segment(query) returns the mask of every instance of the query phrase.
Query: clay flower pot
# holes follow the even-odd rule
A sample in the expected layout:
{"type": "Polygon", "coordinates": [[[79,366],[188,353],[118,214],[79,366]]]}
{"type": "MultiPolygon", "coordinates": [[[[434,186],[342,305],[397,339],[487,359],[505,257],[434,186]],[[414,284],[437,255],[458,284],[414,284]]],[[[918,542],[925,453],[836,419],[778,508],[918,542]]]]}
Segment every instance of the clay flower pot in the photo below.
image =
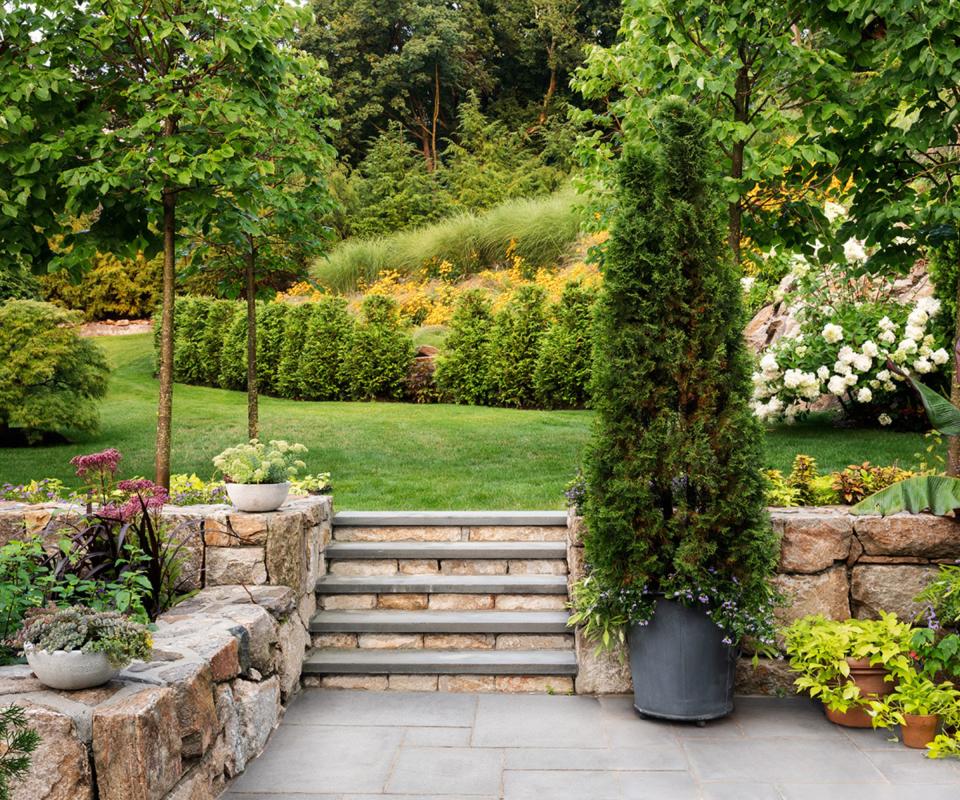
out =
{"type": "Polygon", "coordinates": [[[923,749],[935,738],[940,720],[939,715],[916,715],[904,714],[905,724],[900,727],[903,744],[908,747],[918,749],[923,749]]]}
{"type": "MultiPolygon", "coordinates": [[[[859,687],[861,698],[882,696],[892,693],[895,683],[885,680],[888,671],[881,665],[871,666],[868,659],[860,659],[846,658],[847,663],[850,667],[850,680],[859,687]]],[[[835,711],[825,708],[827,718],[832,722],[841,726],[857,728],[872,728],[872,718],[863,708],[854,707],[845,712],[835,711]]]]}
{"type": "Polygon", "coordinates": [[[237,510],[245,512],[264,512],[276,510],[286,501],[289,492],[290,482],[274,484],[252,484],[226,483],[226,490],[233,505],[237,510]]]}
{"type": "Polygon", "coordinates": [[[24,648],[27,661],[39,681],[50,688],[64,690],[79,690],[99,686],[113,679],[120,671],[110,664],[105,654],[99,652],[87,653],[78,650],[50,652],[36,649],[28,643],[24,648]]]}

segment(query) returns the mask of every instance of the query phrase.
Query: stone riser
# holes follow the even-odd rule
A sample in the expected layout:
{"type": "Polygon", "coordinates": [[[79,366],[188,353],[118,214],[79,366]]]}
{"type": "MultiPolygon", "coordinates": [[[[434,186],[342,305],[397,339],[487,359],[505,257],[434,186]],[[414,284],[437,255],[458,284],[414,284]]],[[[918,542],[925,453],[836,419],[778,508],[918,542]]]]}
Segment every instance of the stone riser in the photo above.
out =
{"type": "Polygon", "coordinates": [[[347,527],[334,525],[332,539],[336,542],[501,542],[566,541],[567,530],[565,526],[446,526],[442,527],[430,526],[347,527]]]}
{"type": "Polygon", "coordinates": [[[471,634],[449,633],[325,633],[313,635],[313,646],[319,648],[406,649],[462,650],[467,649],[503,650],[574,649],[574,634],[526,634],[504,633],[471,634]]]}
{"type": "Polygon", "coordinates": [[[302,684],[307,687],[378,691],[431,691],[472,693],[485,692],[566,694],[574,693],[573,678],[568,676],[530,675],[398,675],[352,675],[305,676],[302,684]]]}
{"type": "Polygon", "coordinates": [[[427,559],[341,559],[329,561],[329,575],[354,577],[405,575],[567,575],[566,559],[445,559],[441,560],[427,559]]]}
{"type": "Polygon", "coordinates": [[[363,610],[382,609],[405,610],[500,610],[511,611],[564,610],[568,602],[566,595],[553,594],[517,595],[502,594],[388,593],[372,594],[318,595],[319,607],[328,610],[363,610]]]}

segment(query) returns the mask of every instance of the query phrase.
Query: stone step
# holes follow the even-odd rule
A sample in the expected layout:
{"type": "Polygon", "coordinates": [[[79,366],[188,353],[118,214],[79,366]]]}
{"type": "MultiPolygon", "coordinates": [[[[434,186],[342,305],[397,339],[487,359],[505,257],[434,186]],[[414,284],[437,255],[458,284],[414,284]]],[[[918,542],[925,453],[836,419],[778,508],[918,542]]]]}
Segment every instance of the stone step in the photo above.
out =
{"type": "Polygon", "coordinates": [[[323,595],[348,594],[394,594],[403,593],[428,594],[549,595],[567,595],[567,577],[562,575],[428,575],[344,576],[327,575],[318,580],[316,592],[323,595]]]}
{"type": "Polygon", "coordinates": [[[310,632],[315,633],[364,633],[368,632],[397,633],[506,633],[529,634],[564,634],[573,632],[567,625],[568,614],[564,611],[402,611],[381,610],[360,611],[318,611],[310,621],[310,632]]]}
{"type": "Polygon", "coordinates": [[[400,526],[423,527],[441,527],[448,526],[459,527],[498,526],[567,527],[567,513],[563,511],[383,511],[343,511],[335,514],[333,518],[333,527],[396,527],[400,526]]]}
{"type": "Polygon", "coordinates": [[[495,559],[499,560],[520,559],[563,559],[567,556],[565,543],[556,541],[490,542],[412,542],[408,541],[394,542],[346,542],[334,541],[325,550],[327,560],[358,560],[362,559],[377,560],[393,559],[442,560],[448,559],[467,560],[495,559]]]}
{"type": "Polygon", "coordinates": [[[574,650],[497,650],[369,649],[353,648],[343,649],[323,648],[313,650],[306,658],[303,667],[304,675],[388,675],[399,674],[492,675],[575,675],[578,668],[574,650]]]}

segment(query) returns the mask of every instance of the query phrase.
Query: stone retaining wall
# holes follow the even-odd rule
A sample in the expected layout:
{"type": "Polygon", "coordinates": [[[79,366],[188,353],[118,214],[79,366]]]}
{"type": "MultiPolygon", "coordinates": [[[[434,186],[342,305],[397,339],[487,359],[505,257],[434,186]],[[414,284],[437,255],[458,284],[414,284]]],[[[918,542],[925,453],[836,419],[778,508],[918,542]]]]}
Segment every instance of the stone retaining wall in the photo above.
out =
{"type": "MultiPolygon", "coordinates": [[[[165,515],[185,541],[190,582],[200,591],[158,619],[152,661],[134,664],[106,686],[78,692],[56,692],[40,685],[27,666],[0,667],[0,705],[19,704],[43,739],[27,780],[14,784],[12,800],[207,800],[218,796],[228,781],[261,752],[290,698],[298,690],[304,652],[309,645],[308,622],[316,608],[314,586],[324,567],[323,550],[331,535],[331,497],[293,499],[276,513],[240,514],[225,506],[199,506],[165,509],[165,515]]],[[[29,506],[0,502],[0,543],[69,523],[78,511],[68,506],[29,506]]]]}
{"type": "MultiPolygon", "coordinates": [[[[920,610],[912,599],[931,579],[940,563],[953,563],[960,559],[960,521],[931,515],[853,516],[843,507],[806,508],[770,509],[773,526],[781,535],[781,562],[775,582],[788,598],[788,605],[779,612],[779,620],[785,624],[806,615],[818,613],[834,619],[877,617],[879,610],[891,611],[909,620],[920,610]]],[[[578,693],[617,693],[631,691],[630,669],[615,656],[595,654],[595,647],[583,641],[578,632],[577,645],[579,672],[575,685],[578,693]]],[[[746,693],[792,692],[792,677],[783,661],[762,660],[756,670],[745,658],[738,669],[738,692],[746,693]]],[[[571,582],[583,576],[583,519],[571,514],[568,521],[568,558],[571,582]]]]}

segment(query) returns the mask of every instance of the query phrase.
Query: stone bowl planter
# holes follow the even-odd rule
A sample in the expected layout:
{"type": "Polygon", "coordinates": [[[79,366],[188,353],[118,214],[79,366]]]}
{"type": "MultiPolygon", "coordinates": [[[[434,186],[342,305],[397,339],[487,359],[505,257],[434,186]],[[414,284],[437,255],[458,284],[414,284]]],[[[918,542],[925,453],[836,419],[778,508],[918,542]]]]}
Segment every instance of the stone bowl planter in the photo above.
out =
{"type": "Polygon", "coordinates": [[[266,512],[278,509],[285,501],[289,493],[290,482],[275,484],[250,484],[226,483],[226,490],[233,505],[237,510],[245,512],[266,512]]]}
{"type": "Polygon", "coordinates": [[[39,681],[50,688],[64,690],[78,690],[99,686],[111,680],[118,674],[119,670],[110,664],[105,654],[97,652],[93,653],[85,653],[79,650],[69,651],[58,650],[53,652],[36,649],[28,643],[24,648],[27,661],[39,681]]]}

